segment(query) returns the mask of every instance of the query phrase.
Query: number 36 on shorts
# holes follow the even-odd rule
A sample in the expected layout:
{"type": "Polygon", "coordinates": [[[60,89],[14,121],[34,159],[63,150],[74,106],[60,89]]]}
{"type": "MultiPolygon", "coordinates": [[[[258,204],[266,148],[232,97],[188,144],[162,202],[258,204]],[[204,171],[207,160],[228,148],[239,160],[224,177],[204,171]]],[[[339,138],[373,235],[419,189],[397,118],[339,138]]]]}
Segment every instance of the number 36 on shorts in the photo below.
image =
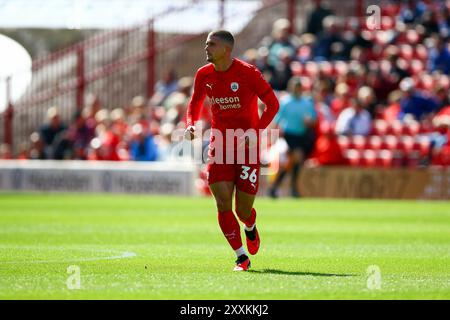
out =
{"type": "Polygon", "coordinates": [[[242,168],[242,172],[240,176],[241,179],[243,180],[247,180],[247,179],[252,183],[256,183],[257,181],[257,169],[255,168],[252,170],[251,171],[252,168],[248,166],[243,165],[242,168]]]}

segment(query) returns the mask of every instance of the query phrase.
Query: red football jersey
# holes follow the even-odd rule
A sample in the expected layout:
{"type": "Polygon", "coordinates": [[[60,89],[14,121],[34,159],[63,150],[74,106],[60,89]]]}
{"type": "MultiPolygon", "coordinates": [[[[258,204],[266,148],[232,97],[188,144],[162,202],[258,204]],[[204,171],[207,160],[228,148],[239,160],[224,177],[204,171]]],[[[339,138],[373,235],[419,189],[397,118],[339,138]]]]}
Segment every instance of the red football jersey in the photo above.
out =
{"type": "Polygon", "coordinates": [[[265,129],[272,120],[278,110],[278,101],[275,96],[271,87],[263,77],[261,73],[256,67],[238,59],[234,58],[229,69],[222,72],[216,71],[212,63],[206,65],[198,69],[195,77],[194,86],[194,91],[187,110],[187,124],[192,125],[198,120],[203,101],[207,95],[210,100],[212,119],[211,127],[219,130],[225,133],[225,129],[243,129],[244,131],[251,128],[256,129],[265,129]],[[258,109],[258,96],[266,105],[266,109],[260,119],[258,109]]]}

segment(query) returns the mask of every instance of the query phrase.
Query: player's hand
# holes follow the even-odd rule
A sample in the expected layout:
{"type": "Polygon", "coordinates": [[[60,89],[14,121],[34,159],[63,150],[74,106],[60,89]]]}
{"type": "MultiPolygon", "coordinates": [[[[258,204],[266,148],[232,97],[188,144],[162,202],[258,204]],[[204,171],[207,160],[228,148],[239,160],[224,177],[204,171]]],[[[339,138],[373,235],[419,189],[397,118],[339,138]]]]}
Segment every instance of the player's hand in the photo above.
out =
{"type": "Polygon", "coordinates": [[[190,141],[194,139],[195,137],[195,127],[193,126],[188,126],[185,131],[184,135],[185,139],[190,141]]]}

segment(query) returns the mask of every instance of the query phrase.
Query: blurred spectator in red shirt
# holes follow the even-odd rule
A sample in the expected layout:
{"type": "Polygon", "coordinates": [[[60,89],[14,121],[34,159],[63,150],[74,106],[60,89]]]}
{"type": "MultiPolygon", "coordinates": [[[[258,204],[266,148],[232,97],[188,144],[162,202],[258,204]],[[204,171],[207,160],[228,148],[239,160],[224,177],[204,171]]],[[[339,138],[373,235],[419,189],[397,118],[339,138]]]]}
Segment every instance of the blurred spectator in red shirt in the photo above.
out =
{"type": "Polygon", "coordinates": [[[342,111],[343,110],[349,106],[350,106],[350,103],[351,97],[349,93],[349,88],[347,84],[345,83],[340,83],[336,85],[335,90],[335,98],[333,98],[330,105],[331,111],[335,118],[336,119],[342,111]]]}
{"type": "Polygon", "coordinates": [[[393,122],[393,121],[398,119],[398,116],[401,110],[400,103],[400,99],[401,101],[402,94],[400,90],[396,90],[392,92],[391,92],[388,98],[388,105],[385,109],[381,111],[381,118],[387,121],[388,122],[393,122]]]}
{"type": "Polygon", "coordinates": [[[339,165],[344,164],[344,160],[341,149],[338,143],[336,134],[334,132],[333,128],[327,123],[322,123],[319,129],[321,134],[316,141],[314,149],[311,155],[306,164],[310,166],[327,165],[339,165]]]}

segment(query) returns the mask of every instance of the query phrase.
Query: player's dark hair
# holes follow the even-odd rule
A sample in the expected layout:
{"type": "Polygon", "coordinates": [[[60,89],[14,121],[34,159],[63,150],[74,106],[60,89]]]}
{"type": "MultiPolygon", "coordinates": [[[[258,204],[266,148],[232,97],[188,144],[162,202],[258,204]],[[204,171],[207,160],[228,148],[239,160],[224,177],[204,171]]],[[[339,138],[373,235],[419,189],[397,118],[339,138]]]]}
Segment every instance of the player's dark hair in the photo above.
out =
{"type": "Polygon", "coordinates": [[[234,38],[232,34],[228,31],[224,30],[215,30],[210,33],[210,36],[213,36],[218,38],[227,43],[233,48],[234,44],[234,38]]]}

